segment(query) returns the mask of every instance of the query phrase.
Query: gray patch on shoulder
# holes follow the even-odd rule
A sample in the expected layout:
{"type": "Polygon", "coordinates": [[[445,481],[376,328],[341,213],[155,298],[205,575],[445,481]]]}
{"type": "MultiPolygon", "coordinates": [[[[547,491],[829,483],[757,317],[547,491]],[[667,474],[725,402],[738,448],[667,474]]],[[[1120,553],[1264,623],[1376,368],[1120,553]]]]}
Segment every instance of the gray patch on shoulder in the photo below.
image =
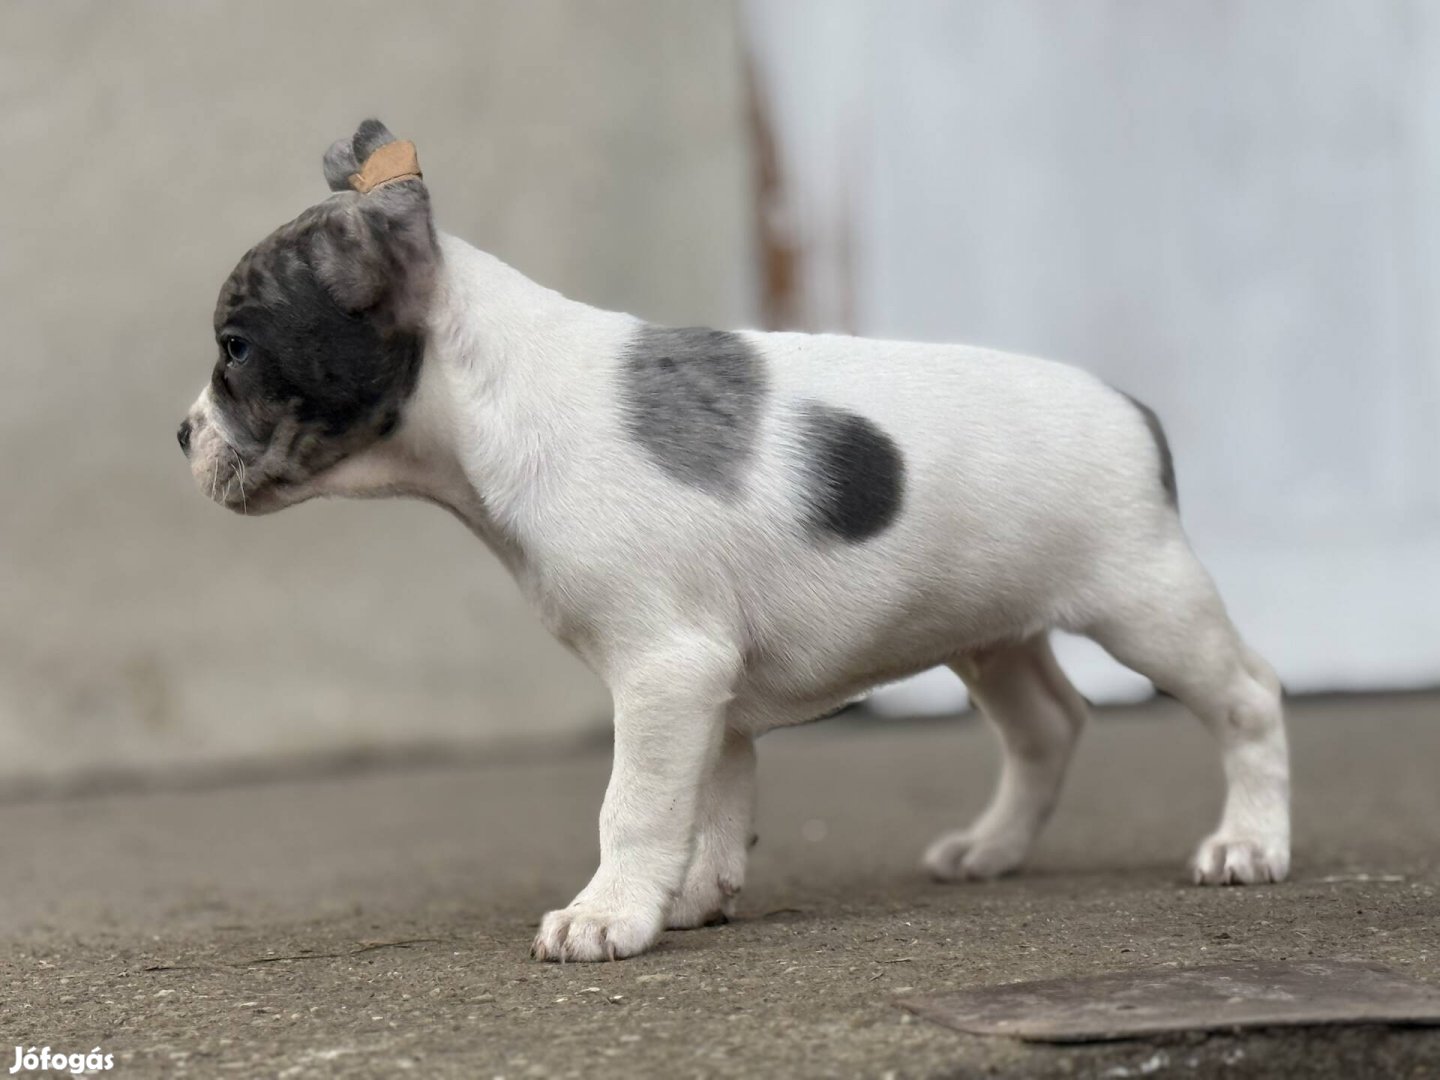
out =
{"type": "Polygon", "coordinates": [[[1141,414],[1156,446],[1159,459],[1159,479],[1171,505],[1178,509],[1178,490],[1172,453],[1162,425],[1156,413],[1149,407],[1130,395],[1122,393],[1141,414]]]}
{"type": "Polygon", "coordinates": [[[802,405],[800,434],[808,485],[805,492],[807,525],[815,536],[838,538],[851,544],[873,538],[891,524],[902,506],[905,465],[899,448],[885,432],[863,416],[813,401],[802,405]]]}
{"type": "Polygon", "coordinates": [[[767,388],[763,361],[738,334],[701,328],[672,328],[642,325],[627,348],[623,364],[623,402],[627,431],[661,468],[677,480],[719,495],[734,495],[740,488],[746,466],[755,452],[760,417],[767,388]]]}

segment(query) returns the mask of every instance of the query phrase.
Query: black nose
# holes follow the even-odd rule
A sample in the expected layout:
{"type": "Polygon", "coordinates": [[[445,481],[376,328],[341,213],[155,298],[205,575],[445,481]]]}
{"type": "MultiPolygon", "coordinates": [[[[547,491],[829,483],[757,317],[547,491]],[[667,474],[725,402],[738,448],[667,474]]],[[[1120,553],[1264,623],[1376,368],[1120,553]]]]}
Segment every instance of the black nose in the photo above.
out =
{"type": "Polygon", "coordinates": [[[177,433],[177,440],[180,447],[184,453],[188,456],[192,431],[192,425],[188,419],[180,424],[177,433]]]}

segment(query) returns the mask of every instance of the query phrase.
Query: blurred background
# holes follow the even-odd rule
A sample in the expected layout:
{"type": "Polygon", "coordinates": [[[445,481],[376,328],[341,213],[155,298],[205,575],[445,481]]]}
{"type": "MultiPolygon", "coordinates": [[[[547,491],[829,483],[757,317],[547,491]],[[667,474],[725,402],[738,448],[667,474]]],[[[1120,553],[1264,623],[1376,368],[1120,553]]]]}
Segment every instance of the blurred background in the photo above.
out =
{"type": "MultiPolygon", "coordinates": [[[[547,636],[492,557],[448,516],[416,503],[313,504],[264,520],[238,520],[196,493],[172,433],[213,362],[210,319],[217,288],[246,247],[323,195],[321,151],[372,113],[419,147],[440,225],[571,296],[666,323],[799,328],[981,344],[1078,363],[1151,404],[1165,420],[1176,456],[1184,520],[1245,632],[1295,690],[1399,689],[1440,684],[1440,8],[1421,0],[1221,2],[986,0],[508,0],[406,3],[6,0],[0,7],[0,331],[0,790],[404,753],[551,747],[606,731],[609,704],[594,677],[547,636]]],[[[1076,641],[1061,650],[1080,688],[1101,702],[1133,698],[1149,688],[1076,641]]],[[[877,694],[875,712],[945,712],[964,706],[958,681],[939,674],[877,694]]]]}

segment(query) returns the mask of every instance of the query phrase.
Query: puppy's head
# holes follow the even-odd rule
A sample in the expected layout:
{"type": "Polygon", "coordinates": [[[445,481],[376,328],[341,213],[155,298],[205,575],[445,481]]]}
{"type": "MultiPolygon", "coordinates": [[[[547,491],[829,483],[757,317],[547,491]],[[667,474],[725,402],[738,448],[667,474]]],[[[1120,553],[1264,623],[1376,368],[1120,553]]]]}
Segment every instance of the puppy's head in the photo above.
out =
{"type": "Polygon", "coordinates": [[[212,499],[238,512],[267,512],[326,491],[326,472],[384,441],[396,428],[418,381],[423,354],[425,318],[437,275],[439,258],[427,189],[418,175],[389,180],[363,194],[351,185],[354,174],[369,173],[366,162],[395,138],[377,120],[366,120],[351,139],[338,140],[324,156],[325,176],[335,194],[275,231],[244,255],[221,289],[213,321],[217,354],[209,381],[177,433],[197,483],[212,499]]]}

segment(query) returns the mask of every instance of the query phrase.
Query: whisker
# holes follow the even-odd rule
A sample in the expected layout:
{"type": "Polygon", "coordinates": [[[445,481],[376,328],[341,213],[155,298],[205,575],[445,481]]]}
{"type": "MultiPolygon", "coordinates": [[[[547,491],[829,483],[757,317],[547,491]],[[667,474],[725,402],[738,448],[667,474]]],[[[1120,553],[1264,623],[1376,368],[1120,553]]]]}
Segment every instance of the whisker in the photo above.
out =
{"type": "Polygon", "coordinates": [[[242,499],[242,513],[248,516],[248,500],[246,490],[246,469],[244,461],[237,452],[235,455],[238,468],[238,476],[239,488],[242,499]]]}

